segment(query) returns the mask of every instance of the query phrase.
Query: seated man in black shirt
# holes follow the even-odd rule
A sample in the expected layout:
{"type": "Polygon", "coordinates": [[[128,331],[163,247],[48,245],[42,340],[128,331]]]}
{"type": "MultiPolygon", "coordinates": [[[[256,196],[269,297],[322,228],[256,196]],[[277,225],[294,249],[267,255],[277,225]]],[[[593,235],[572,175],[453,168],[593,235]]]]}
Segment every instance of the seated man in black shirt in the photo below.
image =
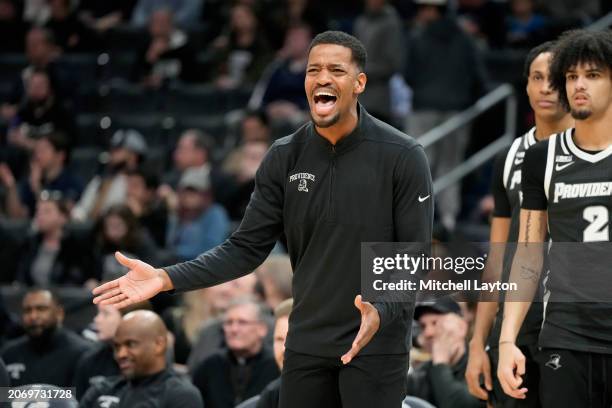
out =
{"type": "Polygon", "coordinates": [[[140,406],[167,408],[193,408],[204,407],[201,398],[196,388],[188,382],[179,377],[167,364],[166,356],[167,342],[167,329],[159,316],[153,312],[139,309],[124,316],[114,336],[114,355],[122,375],[118,377],[110,377],[90,387],[80,402],[80,408],[110,408],[140,406]]]}
{"type": "Polygon", "coordinates": [[[227,349],[219,352],[205,359],[195,370],[193,374],[193,382],[202,394],[206,408],[232,408],[237,404],[260,393],[266,385],[279,376],[279,372],[271,352],[263,346],[263,340],[267,333],[267,326],[265,322],[265,310],[263,305],[250,298],[239,298],[232,302],[228,307],[223,318],[223,327],[227,349]]]}
{"type": "Polygon", "coordinates": [[[33,289],[26,293],[22,305],[22,322],[27,334],[7,344],[3,350],[1,356],[5,363],[10,376],[11,386],[41,383],[67,387],[72,386],[72,380],[79,356],[90,348],[89,344],[77,335],[61,327],[64,316],[64,310],[58,298],[49,290],[33,289]]]}

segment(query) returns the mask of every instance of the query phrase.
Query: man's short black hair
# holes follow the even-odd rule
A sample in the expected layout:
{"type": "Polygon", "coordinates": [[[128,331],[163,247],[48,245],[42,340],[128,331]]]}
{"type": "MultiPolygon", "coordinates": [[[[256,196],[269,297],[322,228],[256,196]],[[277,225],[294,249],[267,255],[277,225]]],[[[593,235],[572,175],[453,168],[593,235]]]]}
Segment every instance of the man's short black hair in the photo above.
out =
{"type": "Polygon", "coordinates": [[[529,78],[530,73],[530,69],[533,62],[540,54],[547,53],[552,53],[556,43],[553,41],[547,41],[531,49],[528,53],[525,59],[524,66],[523,75],[526,80],[529,78]]]}
{"type": "Polygon", "coordinates": [[[56,306],[63,308],[63,303],[56,291],[48,287],[36,286],[28,289],[25,293],[23,297],[24,300],[26,296],[27,296],[34,293],[49,293],[52,301],[56,306]]]}
{"type": "Polygon", "coordinates": [[[70,152],[70,145],[67,137],[64,133],[58,132],[50,132],[52,133],[47,133],[40,136],[39,139],[44,139],[48,141],[56,152],[65,152],[65,161],[68,161],[69,156],[70,152]]]}
{"type": "Polygon", "coordinates": [[[560,103],[567,109],[569,109],[569,103],[567,96],[565,87],[566,83],[566,74],[568,70],[580,64],[590,63],[602,68],[607,68],[612,74],[612,32],[605,30],[600,31],[580,29],[567,31],[561,35],[553,52],[553,57],[550,68],[551,83],[552,87],[558,91],[560,103]]]}
{"type": "Polygon", "coordinates": [[[144,182],[147,189],[150,190],[155,190],[159,187],[160,183],[160,179],[158,173],[145,166],[140,166],[135,169],[128,171],[127,176],[134,176],[142,178],[144,182]]]}
{"type": "Polygon", "coordinates": [[[355,37],[344,32],[338,31],[326,31],[319,34],[311,41],[308,52],[310,55],[311,49],[318,45],[327,44],[339,45],[350,49],[352,54],[352,60],[357,66],[361,72],[365,71],[367,56],[366,50],[363,44],[355,37]]]}

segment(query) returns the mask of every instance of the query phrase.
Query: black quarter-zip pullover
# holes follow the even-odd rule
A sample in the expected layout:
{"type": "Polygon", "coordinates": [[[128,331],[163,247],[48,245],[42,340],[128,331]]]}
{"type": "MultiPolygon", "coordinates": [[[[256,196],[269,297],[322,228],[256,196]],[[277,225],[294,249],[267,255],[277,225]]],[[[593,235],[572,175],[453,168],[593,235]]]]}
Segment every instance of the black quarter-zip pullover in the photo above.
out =
{"type": "MultiPolygon", "coordinates": [[[[291,135],[276,141],[268,152],[256,174],[255,189],[240,227],[227,241],[193,260],[165,268],[177,291],[181,291],[210,286],[234,279],[252,271],[265,260],[281,233],[285,233],[294,274],[293,279],[294,308],[291,314],[286,347],[300,353],[331,357],[339,356],[349,350],[360,325],[360,314],[354,305],[354,297],[361,293],[360,252],[362,242],[430,242],[433,216],[432,186],[428,163],[422,147],[411,138],[371,116],[359,105],[359,121],[354,131],[333,145],[316,132],[314,125],[310,122],[291,135]]],[[[410,330],[414,304],[408,303],[375,303],[381,319],[381,328],[360,354],[403,354],[408,352],[410,330]]]]}

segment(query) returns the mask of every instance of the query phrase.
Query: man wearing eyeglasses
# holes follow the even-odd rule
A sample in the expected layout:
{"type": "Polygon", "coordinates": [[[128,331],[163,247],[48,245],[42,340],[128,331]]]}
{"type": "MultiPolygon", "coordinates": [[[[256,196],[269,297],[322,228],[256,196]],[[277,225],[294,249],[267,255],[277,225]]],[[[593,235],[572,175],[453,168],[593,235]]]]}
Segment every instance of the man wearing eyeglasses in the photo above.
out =
{"type": "Polygon", "coordinates": [[[263,342],[268,330],[265,320],[266,316],[265,306],[251,298],[239,298],[229,305],[223,317],[222,324],[227,348],[205,359],[195,370],[193,376],[193,382],[202,394],[206,408],[229,408],[233,407],[242,401],[260,393],[267,384],[279,376],[279,372],[274,359],[273,353],[265,346],[263,342]]]}

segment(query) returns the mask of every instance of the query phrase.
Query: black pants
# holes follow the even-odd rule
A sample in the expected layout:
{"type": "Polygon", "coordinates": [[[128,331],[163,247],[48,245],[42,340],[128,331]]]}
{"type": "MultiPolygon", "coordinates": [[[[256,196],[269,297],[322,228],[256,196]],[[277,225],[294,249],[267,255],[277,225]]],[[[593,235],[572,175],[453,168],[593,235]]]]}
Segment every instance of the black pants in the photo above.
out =
{"type": "Polygon", "coordinates": [[[285,350],[284,365],[281,376],[280,408],[372,408],[399,408],[406,395],[406,378],[408,367],[408,355],[395,355],[357,356],[345,367],[339,358],[330,358],[307,355],[285,350]]]}
{"type": "Polygon", "coordinates": [[[612,355],[557,349],[542,348],[538,357],[541,373],[540,396],[543,408],[562,407],[610,408],[612,404],[612,355]]]}
{"type": "Polygon", "coordinates": [[[528,390],[526,399],[516,399],[506,394],[503,390],[497,376],[497,366],[499,359],[499,348],[489,349],[489,355],[491,363],[491,372],[493,383],[493,390],[489,395],[489,402],[496,408],[537,408],[541,407],[539,395],[540,372],[540,368],[537,356],[539,352],[536,343],[528,345],[519,346],[526,359],[526,371],[521,388],[525,386],[528,390]]]}

